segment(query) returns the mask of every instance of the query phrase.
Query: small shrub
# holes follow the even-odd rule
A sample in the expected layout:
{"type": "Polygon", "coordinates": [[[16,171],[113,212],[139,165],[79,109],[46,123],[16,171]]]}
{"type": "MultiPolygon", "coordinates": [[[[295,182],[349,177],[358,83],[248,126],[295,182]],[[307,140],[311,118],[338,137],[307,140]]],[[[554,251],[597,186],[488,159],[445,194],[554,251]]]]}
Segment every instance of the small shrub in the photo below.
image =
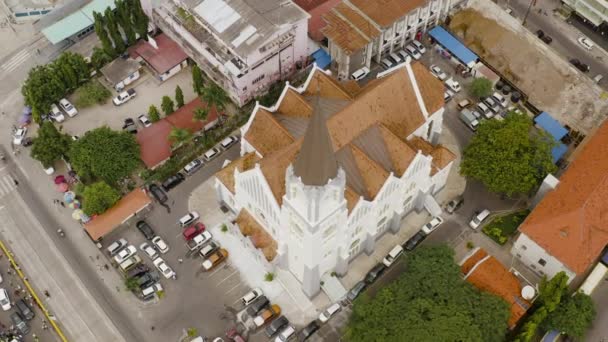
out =
{"type": "Polygon", "coordinates": [[[159,299],[160,299],[164,298],[165,294],[165,291],[163,290],[159,291],[156,292],[156,293],[159,299]]]}
{"type": "Polygon", "coordinates": [[[84,84],[75,91],[75,106],[83,108],[89,107],[95,104],[104,104],[111,96],[111,92],[106,88],[102,84],[96,80],[94,80],[84,84]]]}
{"type": "Polygon", "coordinates": [[[331,271],[331,276],[334,277],[338,276],[337,275],[337,274],[334,270],[332,273],[331,271]]]}
{"type": "Polygon", "coordinates": [[[475,246],[472,241],[468,241],[466,244],[467,249],[471,250],[471,248],[472,250],[475,246]]]}
{"type": "Polygon", "coordinates": [[[196,328],[188,328],[187,331],[188,337],[194,337],[198,335],[198,332],[196,328]]]}
{"type": "Polygon", "coordinates": [[[274,280],[275,276],[276,275],[272,272],[267,272],[264,277],[264,280],[268,282],[270,282],[274,280]]]}
{"type": "Polygon", "coordinates": [[[226,224],[222,224],[221,229],[222,232],[226,233],[228,230],[228,228],[226,224]]]}

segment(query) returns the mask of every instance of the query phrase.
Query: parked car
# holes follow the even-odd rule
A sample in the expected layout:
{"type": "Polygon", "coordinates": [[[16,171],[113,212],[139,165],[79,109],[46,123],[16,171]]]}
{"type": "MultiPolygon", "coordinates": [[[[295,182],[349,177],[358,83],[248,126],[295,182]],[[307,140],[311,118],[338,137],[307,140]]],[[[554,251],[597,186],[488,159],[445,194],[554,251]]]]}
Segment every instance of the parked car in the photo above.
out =
{"type": "Polygon", "coordinates": [[[389,59],[395,63],[396,64],[400,64],[404,59],[403,60],[400,56],[393,52],[394,53],[389,53],[389,59]]]}
{"type": "MultiPolygon", "coordinates": [[[[156,271],[151,271],[140,275],[140,276],[136,277],[138,286],[141,289],[148,287],[152,285],[160,280],[160,277],[156,271]]],[[[158,260],[161,258],[157,259],[158,260]]]]}
{"type": "Polygon", "coordinates": [[[455,94],[454,92],[448,89],[447,88],[444,92],[444,102],[446,102],[446,103],[452,99],[455,94]]]}
{"type": "Polygon", "coordinates": [[[217,250],[219,249],[219,245],[214,241],[212,240],[207,243],[199,252],[200,256],[204,259],[206,259],[213,253],[217,250]]]}
{"type": "Polygon", "coordinates": [[[294,327],[290,325],[287,326],[283,328],[283,329],[274,340],[276,342],[285,342],[289,340],[294,336],[295,336],[295,332],[296,332],[294,327]]]}
{"type": "Polygon", "coordinates": [[[237,142],[238,142],[239,138],[236,136],[228,136],[220,142],[220,146],[225,150],[226,150],[237,142]]]}
{"type": "Polygon", "coordinates": [[[51,109],[49,115],[50,118],[59,123],[65,121],[65,117],[56,104],[52,103],[54,104],[51,104],[51,109]]]}
{"type": "Polygon", "coordinates": [[[403,49],[398,51],[397,50],[397,55],[398,55],[405,61],[409,59],[411,60],[411,56],[404,50],[403,49]]]}
{"type": "Polygon", "coordinates": [[[268,323],[273,319],[281,314],[281,309],[278,305],[274,304],[268,308],[261,311],[253,320],[254,323],[258,328],[268,323]]]}
{"type": "Polygon", "coordinates": [[[470,100],[466,99],[465,99],[461,101],[457,104],[459,110],[461,110],[471,106],[472,104],[470,100]]]}
{"type": "Polygon", "coordinates": [[[159,253],[165,254],[169,251],[169,247],[165,242],[160,236],[155,236],[152,240],[153,245],[161,252],[159,253]]]}
{"type": "Polygon", "coordinates": [[[152,240],[156,234],[155,233],[151,226],[147,224],[148,223],[142,220],[143,221],[138,221],[136,224],[137,229],[142,233],[147,240],[152,240]]]}
{"type": "Polygon", "coordinates": [[[280,317],[272,321],[265,329],[265,333],[268,338],[270,338],[273,336],[284,327],[288,325],[289,323],[288,319],[284,316],[280,316],[280,317]]]}
{"type": "Polygon", "coordinates": [[[35,314],[31,307],[22,299],[20,299],[15,302],[15,306],[23,318],[28,321],[32,320],[35,316],[35,314]]]}
{"type": "Polygon", "coordinates": [[[196,211],[192,211],[180,218],[178,222],[181,227],[185,227],[195,222],[199,219],[200,215],[196,211]]]}
{"type": "Polygon", "coordinates": [[[123,262],[119,264],[119,268],[123,273],[127,273],[128,272],[135,267],[137,267],[137,265],[141,264],[142,260],[141,259],[138,255],[133,255],[133,256],[129,258],[123,262]]]}
{"type": "Polygon", "coordinates": [[[263,296],[263,292],[258,288],[254,288],[243,296],[241,299],[241,303],[245,306],[247,306],[253,302],[258,298],[261,296],[263,296]]]}
{"type": "Polygon", "coordinates": [[[204,271],[208,271],[212,269],[224,261],[228,256],[228,251],[222,248],[221,248],[209,256],[202,264],[204,271]]]}
{"type": "Polygon", "coordinates": [[[316,321],[312,321],[306,326],[298,333],[298,341],[305,341],[309,339],[315,332],[319,330],[320,326],[318,322],[316,321]]]}
{"type": "Polygon", "coordinates": [[[254,317],[256,315],[262,310],[269,305],[269,300],[263,295],[262,295],[257,298],[251,302],[251,303],[247,308],[246,312],[250,317],[254,317]]]}
{"type": "Polygon", "coordinates": [[[162,184],[162,188],[166,191],[168,191],[174,188],[178,185],[185,180],[185,176],[182,173],[178,172],[178,173],[166,179],[162,184]]]}
{"type": "Polygon", "coordinates": [[[459,196],[448,202],[448,203],[445,207],[446,212],[450,214],[452,214],[457,210],[464,204],[464,200],[463,196],[459,196]]]}
{"type": "Polygon", "coordinates": [[[196,236],[204,231],[205,231],[205,226],[202,222],[198,222],[194,224],[189,226],[185,229],[184,229],[182,233],[184,238],[186,241],[190,240],[196,236]]]}
{"type": "Polygon", "coordinates": [[[393,62],[387,58],[383,58],[380,63],[383,68],[386,69],[391,69],[389,68],[393,67],[393,62]]]}
{"type": "Polygon", "coordinates": [[[0,288],[0,307],[1,305],[3,311],[7,311],[10,310],[12,306],[11,305],[10,298],[6,289],[2,288],[0,288]]]}
{"type": "Polygon", "coordinates": [[[331,305],[326,309],[319,315],[319,321],[323,323],[325,323],[332,317],[341,311],[341,307],[339,303],[335,303],[331,305]]]}
{"type": "Polygon", "coordinates": [[[145,264],[141,264],[141,263],[133,267],[126,272],[125,276],[127,279],[130,278],[137,277],[144,274],[145,273],[150,271],[150,268],[145,264]]]}
{"type": "Polygon", "coordinates": [[[172,268],[167,265],[165,261],[162,258],[158,257],[160,258],[156,258],[153,262],[154,266],[160,271],[163,276],[167,279],[176,277],[176,275],[172,268]]]}
{"type": "Polygon", "coordinates": [[[23,335],[27,335],[30,331],[30,327],[26,322],[22,316],[17,312],[13,312],[10,316],[12,323],[16,328],[19,332],[19,333],[23,335]]]}
{"type": "Polygon", "coordinates": [[[137,133],[137,129],[134,121],[132,118],[128,118],[124,120],[124,125],[123,123],[122,129],[127,132],[132,134],[136,134],[137,133]]]}
{"type": "Polygon", "coordinates": [[[163,289],[160,283],[158,282],[154,284],[143,289],[142,290],[142,297],[143,301],[152,299],[155,295],[157,293],[161,291],[163,291],[163,289]]]}
{"type": "Polygon", "coordinates": [[[140,245],[140,250],[147,256],[152,260],[156,259],[159,255],[157,250],[147,242],[145,242],[140,245]]]}
{"type": "Polygon", "coordinates": [[[486,98],[482,101],[491,109],[492,112],[497,113],[500,111],[501,107],[499,103],[491,96],[486,98]]]}
{"type": "Polygon", "coordinates": [[[421,231],[418,231],[415,235],[410,238],[405,244],[404,248],[408,251],[413,251],[427,236],[428,235],[421,231]]]}
{"type": "Polygon", "coordinates": [[[444,83],[446,87],[456,93],[460,92],[461,88],[460,84],[452,78],[451,77],[444,82],[444,83]]]}
{"type": "Polygon", "coordinates": [[[147,115],[143,114],[138,116],[138,119],[142,125],[146,128],[151,126],[152,124],[152,123],[148,117],[147,115]]]}
{"type": "Polygon", "coordinates": [[[492,118],[494,114],[488,106],[488,105],[483,102],[479,102],[476,107],[477,107],[478,111],[487,119],[488,119],[492,118]]]}
{"type": "Polygon", "coordinates": [[[416,48],[413,44],[410,44],[405,47],[406,52],[413,58],[416,60],[421,60],[419,59],[423,56],[421,54],[416,48]]]}
{"type": "Polygon", "coordinates": [[[544,31],[540,30],[537,30],[536,33],[539,39],[540,39],[547,44],[549,44],[552,42],[552,38],[548,35],[545,34],[544,31]]]}
{"type": "Polygon", "coordinates": [[[490,215],[490,211],[487,209],[485,209],[480,212],[476,212],[472,219],[469,223],[469,226],[474,229],[477,229],[486,218],[490,215]]]}
{"type": "Polygon", "coordinates": [[[126,246],[127,246],[128,243],[126,239],[122,238],[109,245],[106,249],[110,256],[113,256],[126,246]]]}
{"type": "Polygon", "coordinates": [[[168,198],[165,192],[157,185],[153,183],[149,186],[149,190],[157,201],[162,204],[166,202],[168,198]]]}
{"type": "Polygon", "coordinates": [[[208,242],[212,240],[212,235],[209,231],[205,231],[195,236],[191,239],[186,241],[186,243],[188,247],[191,251],[194,251],[198,249],[208,242]]]}
{"type": "Polygon", "coordinates": [[[448,75],[444,72],[436,65],[431,65],[430,68],[431,73],[437,78],[442,81],[444,81],[447,79],[448,75]]]}
{"type": "Polygon", "coordinates": [[[492,95],[492,97],[495,101],[499,103],[499,104],[502,108],[506,108],[508,104],[508,100],[498,92],[494,92],[492,95]]]}
{"type": "Polygon", "coordinates": [[[359,281],[359,282],[355,284],[353,288],[347,293],[347,299],[354,301],[362,292],[366,287],[368,285],[363,281],[359,281]]]}
{"type": "Polygon", "coordinates": [[[137,95],[135,89],[131,88],[120,93],[114,98],[113,99],[113,103],[116,107],[117,106],[121,105],[129,101],[137,95]]]}
{"type": "Polygon", "coordinates": [[[365,283],[370,284],[371,284],[386,270],[386,266],[382,263],[379,263],[370,270],[366,275],[364,279],[365,283]]]}
{"type": "Polygon", "coordinates": [[[578,69],[583,72],[589,72],[590,69],[588,65],[579,61],[578,59],[571,59],[570,62],[572,64],[578,69]]]}
{"type": "Polygon", "coordinates": [[[443,223],[443,219],[440,217],[433,217],[429,222],[422,227],[421,231],[428,235],[432,233],[434,231],[443,223]]]}
{"type": "Polygon", "coordinates": [[[193,174],[202,167],[203,163],[198,159],[194,159],[183,168],[183,170],[187,175],[191,175],[193,174]]]}
{"type": "Polygon", "coordinates": [[[66,112],[69,117],[73,117],[77,115],[78,113],[77,109],[66,99],[64,98],[59,101],[59,103],[60,107],[66,112]]]}
{"type": "Polygon", "coordinates": [[[383,264],[387,267],[390,267],[403,253],[403,249],[400,245],[396,245],[387,255],[383,260],[383,264]]]}
{"type": "Polygon", "coordinates": [[[213,159],[219,155],[220,151],[216,148],[214,147],[207,151],[203,156],[203,157],[205,161],[209,161],[213,159]]]}
{"type": "Polygon", "coordinates": [[[357,81],[362,79],[366,77],[370,72],[370,69],[366,67],[364,67],[362,68],[357,70],[351,74],[350,78],[357,81]]]}
{"type": "Polygon", "coordinates": [[[594,47],[594,44],[589,38],[581,36],[576,40],[578,41],[580,45],[582,45],[585,49],[590,50],[594,47]]]}
{"type": "Polygon", "coordinates": [[[426,52],[426,48],[424,47],[422,43],[417,40],[413,40],[411,44],[413,44],[418,51],[422,54],[424,54],[426,52]]]}
{"type": "Polygon", "coordinates": [[[24,127],[16,129],[13,135],[13,144],[16,145],[21,145],[26,135],[28,130],[27,127],[24,127]]]}
{"type": "Polygon", "coordinates": [[[123,249],[114,256],[114,260],[119,264],[123,262],[135,254],[137,250],[134,245],[130,245],[123,249]]]}

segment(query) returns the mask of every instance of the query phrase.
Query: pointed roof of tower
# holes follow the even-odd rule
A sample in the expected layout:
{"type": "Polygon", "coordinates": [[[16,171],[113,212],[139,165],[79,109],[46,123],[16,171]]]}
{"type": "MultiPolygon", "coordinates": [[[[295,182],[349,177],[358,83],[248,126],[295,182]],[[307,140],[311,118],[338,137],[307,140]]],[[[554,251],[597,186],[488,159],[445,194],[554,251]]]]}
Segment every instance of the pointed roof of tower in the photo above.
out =
{"type": "Polygon", "coordinates": [[[330,138],[326,122],[319,108],[319,98],[317,94],[317,99],[312,116],[308,124],[302,145],[299,153],[293,165],[295,175],[301,178],[302,182],[307,185],[318,186],[326,185],[329,180],[336,177],[338,170],[338,164],[335,157],[332,142],[330,138]]]}

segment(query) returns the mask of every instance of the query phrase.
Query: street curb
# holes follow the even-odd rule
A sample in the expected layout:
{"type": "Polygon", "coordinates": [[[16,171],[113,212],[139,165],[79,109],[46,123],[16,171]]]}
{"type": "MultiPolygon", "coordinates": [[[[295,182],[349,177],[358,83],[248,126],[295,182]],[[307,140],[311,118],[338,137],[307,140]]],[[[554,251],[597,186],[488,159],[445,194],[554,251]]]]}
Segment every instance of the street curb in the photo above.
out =
{"type": "Polygon", "coordinates": [[[63,342],[67,342],[67,339],[58,325],[55,318],[44,305],[36,293],[19,266],[14,259],[12,254],[5,245],[3,241],[0,240],[0,247],[10,261],[11,265],[24,283],[31,295],[34,299],[45,315],[48,321],[52,326],[59,337],[63,342]]]}

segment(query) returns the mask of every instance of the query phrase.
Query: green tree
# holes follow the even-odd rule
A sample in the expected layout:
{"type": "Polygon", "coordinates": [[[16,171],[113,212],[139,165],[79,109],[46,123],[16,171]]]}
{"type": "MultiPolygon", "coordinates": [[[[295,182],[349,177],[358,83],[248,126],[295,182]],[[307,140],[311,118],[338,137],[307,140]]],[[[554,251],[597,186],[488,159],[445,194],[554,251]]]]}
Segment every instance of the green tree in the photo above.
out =
{"type": "Polygon", "coordinates": [[[204,123],[207,119],[208,115],[209,112],[207,108],[196,108],[193,113],[193,118],[194,120],[198,120],[204,123]]]}
{"type": "Polygon", "coordinates": [[[150,105],[148,112],[148,115],[151,121],[152,122],[156,122],[160,120],[160,115],[158,110],[154,105],[150,105]]]}
{"type": "Polygon", "coordinates": [[[111,92],[98,81],[97,80],[93,80],[79,87],[75,93],[75,103],[77,107],[85,108],[91,106],[95,104],[104,104],[111,96],[111,92]]]}
{"type": "Polygon", "coordinates": [[[102,214],[103,213],[110,208],[120,199],[120,195],[117,190],[102,181],[91,184],[85,187],[83,193],[83,211],[88,215],[102,214]]]}
{"type": "Polygon", "coordinates": [[[170,132],[168,139],[169,137],[169,139],[172,143],[174,147],[177,147],[188,141],[191,138],[192,134],[186,129],[177,128],[173,128],[170,132]]]}
{"type": "Polygon", "coordinates": [[[183,106],[184,104],[184,98],[182,90],[178,85],[175,90],[175,100],[177,108],[179,108],[183,106]]]}
{"type": "Polygon", "coordinates": [[[65,52],[57,59],[63,64],[69,65],[71,69],[76,75],[78,85],[82,84],[90,79],[90,74],[91,70],[88,64],[82,55],[75,53],[69,52],[65,52]]]}
{"type": "Polygon", "coordinates": [[[460,174],[480,181],[492,192],[505,194],[510,196],[514,194],[526,194],[533,191],[547,174],[555,171],[556,167],[552,162],[551,152],[552,142],[543,132],[532,133],[532,120],[523,114],[509,113],[504,121],[492,120],[483,121],[463,153],[463,160],[460,167],[460,174]]]}
{"type": "Polygon", "coordinates": [[[48,168],[53,165],[54,162],[66,155],[69,150],[71,139],[69,136],[58,131],[52,122],[48,121],[43,123],[38,131],[38,136],[33,140],[33,144],[31,152],[31,156],[42,163],[44,167],[48,168]]]}
{"type": "Polygon", "coordinates": [[[117,54],[123,54],[126,50],[126,46],[123,39],[121,32],[119,30],[114,13],[110,7],[107,7],[104,13],[104,16],[107,28],[110,35],[114,44],[114,48],[117,54]]]}
{"type": "Polygon", "coordinates": [[[174,112],[174,103],[169,96],[164,96],[162,97],[161,108],[165,114],[167,116],[174,112]]]}
{"type": "Polygon", "coordinates": [[[543,323],[542,328],[546,330],[558,330],[572,337],[582,340],[587,330],[595,319],[596,313],[593,301],[590,296],[583,293],[577,293],[573,296],[565,296],[564,300],[559,305],[556,310],[549,314],[543,323]]]}
{"type": "Polygon", "coordinates": [[[215,107],[219,117],[225,111],[225,107],[230,101],[230,100],[227,94],[222,88],[215,84],[211,83],[206,87],[204,87],[202,91],[201,98],[203,102],[207,103],[207,108],[211,108],[215,107]]]}
{"type": "Polygon", "coordinates": [[[485,78],[481,77],[479,78],[475,78],[471,83],[470,87],[470,91],[472,95],[479,99],[490,96],[492,93],[492,82],[485,78]]]}
{"type": "Polygon", "coordinates": [[[134,44],[136,40],[135,33],[131,19],[131,9],[129,5],[128,1],[119,0],[115,0],[116,11],[118,23],[122,29],[126,36],[128,45],[130,46],[134,44]]]}
{"type": "Polygon", "coordinates": [[[147,41],[148,39],[148,30],[149,18],[142,9],[140,1],[135,0],[131,0],[130,4],[131,12],[131,16],[135,31],[141,38],[147,41]]]}
{"type": "Polygon", "coordinates": [[[115,186],[122,179],[129,176],[140,164],[139,154],[140,150],[134,136],[125,132],[112,131],[109,127],[105,126],[87,132],[84,136],[72,143],[68,154],[72,165],[76,172],[82,177],[86,179],[99,179],[104,181],[111,186],[115,186]]]}
{"type": "Polygon", "coordinates": [[[202,90],[204,86],[204,81],[201,69],[195,64],[192,68],[193,89],[198,96],[202,95],[202,90]]]}
{"type": "Polygon", "coordinates": [[[98,71],[104,66],[108,63],[112,61],[112,58],[105,51],[105,50],[98,47],[94,47],[93,52],[91,58],[91,66],[97,71],[98,71]]]}
{"type": "Polygon", "coordinates": [[[98,38],[101,42],[103,51],[109,56],[110,60],[116,57],[116,52],[112,43],[109,37],[108,32],[105,27],[105,19],[101,13],[93,12],[94,22],[94,27],[96,34],[98,38]]]}
{"type": "Polygon", "coordinates": [[[454,263],[452,250],[446,246],[422,247],[412,253],[406,261],[407,272],[403,272],[398,279],[380,290],[373,299],[365,294],[355,301],[352,314],[346,330],[345,340],[353,342],[360,341],[401,341],[406,331],[408,340],[415,341],[503,341],[507,327],[507,323],[510,313],[508,304],[498,297],[478,290],[462,279],[459,266],[454,263]]]}
{"type": "Polygon", "coordinates": [[[125,286],[127,290],[132,291],[133,291],[139,288],[139,283],[137,279],[138,278],[132,277],[125,279],[125,286]]]}

